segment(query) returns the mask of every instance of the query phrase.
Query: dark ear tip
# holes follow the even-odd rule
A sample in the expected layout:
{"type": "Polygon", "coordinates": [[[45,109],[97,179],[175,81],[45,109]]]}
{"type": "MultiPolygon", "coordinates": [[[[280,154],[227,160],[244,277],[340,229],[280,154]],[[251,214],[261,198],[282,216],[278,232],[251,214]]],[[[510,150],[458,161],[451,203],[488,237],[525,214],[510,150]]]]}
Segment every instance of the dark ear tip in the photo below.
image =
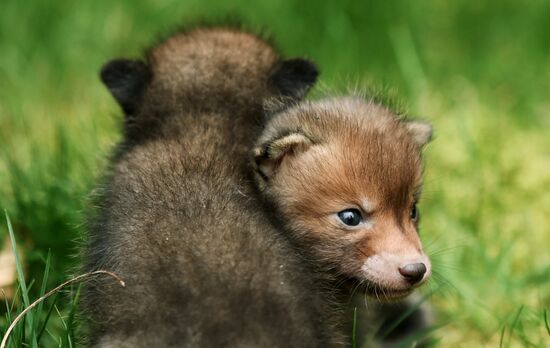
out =
{"type": "Polygon", "coordinates": [[[125,59],[115,59],[106,63],[101,69],[99,74],[102,81],[123,109],[126,114],[133,113],[136,106],[139,102],[146,85],[152,76],[148,65],[142,61],[125,59]]]}
{"type": "Polygon", "coordinates": [[[309,60],[302,58],[296,58],[284,61],[285,68],[295,76],[300,76],[305,83],[313,84],[316,82],[320,72],[316,64],[309,60]]]}
{"type": "Polygon", "coordinates": [[[272,82],[282,95],[298,99],[302,98],[315,83],[319,74],[319,70],[313,62],[303,58],[296,58],[284,60],[272,76],[272,82]]]}
{"type": "Polygon", "coordinates": [[[113,77],[114,73],[124,67],[122,60],[118,59],[114,60],[109,61],[102,66],[99,74],[101,81],[105,83],[106,84],[113,79],[113,77]]]}
{"type": "Polygon", "coordinates": [[[126,59],[115,59],[109,61],[103,65],[100,71],[99,75],[102,82],[108,86],[112,83],[139,69],[141,69],[140,65],[143,65],[143,63],[126,59]]]}

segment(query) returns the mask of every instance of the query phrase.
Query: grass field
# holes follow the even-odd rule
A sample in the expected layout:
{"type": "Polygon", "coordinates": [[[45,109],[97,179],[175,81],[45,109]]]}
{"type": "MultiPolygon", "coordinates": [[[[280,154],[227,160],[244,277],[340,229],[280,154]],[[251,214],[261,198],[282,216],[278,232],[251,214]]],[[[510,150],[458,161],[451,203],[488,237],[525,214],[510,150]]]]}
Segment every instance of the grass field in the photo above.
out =
{"type": "MultiPolygon", "coordinates": [[[[550,345],[550,27],[550,1],[409,2],[399,1],[233,1],[140,1],[2,0],[0,12],[0,207],[9,213],[20,251],[21,271],[26,273],[28,299],[18,295],[0,324],[3,333],[13,315],[40,294],[67,279],[78,262],[77,252],[88,195],[105,167],[108,153],[119,137],[120,110],[96,76],[101,64],[112,57],[138,57],[143,47],[183,23],[202,18],[238,16],[255,28],[267,29],[287,56],[306,56],[317,62],[323,72],[313,98],[328,90],[341,93],[357,86],[376,86],[403,100],[409,115],[429,119],[435,127],[435,141],[427,147],[425,191],[421,207],[423,215],[422,234],[425,246],[431,253],[437,274],[428,288],[433,290],[432,302],[439,326],[435,332],[440,346],[539,347],[550,345]]],[[[49,322],[37,342],[47,347],[75,345],[71,336],[72,304],[78,293],[75,287],[71,293],[51,299],[16,331],[11,346],[18,347],[17,336],[31,342],[50,312],[49,322]]],[[[8,224],[2,221],[0,229],[2,240],[8,237],[8,224]]]]}

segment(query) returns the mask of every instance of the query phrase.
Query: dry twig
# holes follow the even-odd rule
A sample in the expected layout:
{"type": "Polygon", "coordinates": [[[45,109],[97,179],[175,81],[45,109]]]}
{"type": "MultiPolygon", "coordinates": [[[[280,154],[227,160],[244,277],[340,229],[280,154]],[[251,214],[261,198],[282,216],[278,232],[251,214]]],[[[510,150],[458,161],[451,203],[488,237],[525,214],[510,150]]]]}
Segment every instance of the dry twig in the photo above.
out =
{"type": "Polygon", "coordinates": [[[5,333],[1,342],[0,348],[5,348],[8,339],[11,332],[14,328],[17,323],[23,318],[25,314],[41,302],[64,287],[73,283],[78,282],[86,278],[87,278],[99,275],[107,275],[112,277],[118,281],[123,288],[125,285],[124,281],[119,277],[115,273],[103,270],[99,270],[97,271],[91,272],[79,275],[61,284],[48,292],[42,296],[32,303],[19,314],[12,322],[5,333]]]}

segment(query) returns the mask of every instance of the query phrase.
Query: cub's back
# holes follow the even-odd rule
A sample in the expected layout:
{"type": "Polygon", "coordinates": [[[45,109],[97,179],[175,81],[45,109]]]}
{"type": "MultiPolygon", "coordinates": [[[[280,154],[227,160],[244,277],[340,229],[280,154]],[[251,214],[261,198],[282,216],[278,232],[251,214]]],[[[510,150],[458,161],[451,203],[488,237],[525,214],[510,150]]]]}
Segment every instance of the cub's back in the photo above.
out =
{"type": "Polygon", "coordinates": [[[293,98],[300,98],[315,80],[315,69],[309,62],[297,60],[283,61],[265,43],[255,46],[259,39],[245,33],[215,29],[181,34],[169,39],[149,54],[147,63],[120,61],[108,64],[101,74],[104,81],[125,112],[125,136],[97,201],[98,208],[91,219],[89,243],[85,253],[85,270],[105,269],[114,272],[126,282],[124,289],[109,279],[99,279],[87,285],[84,295],[84,309],[90,320],[90,345],[105,347],[225,346],[280,347],[290,344],[307,347],[340,345],[340,336],[333,325],[337,312],[329,310],[330,302],[310,272],[307,264],[300,260],[288,241],[273,228],[250,191],[251,186],[244,174],[247,168],[247,149],[257,134],[263,100],[277,94],[293,98]],[[240,84],[252,66],[245,64],[249,59],[235,59],[248,53],[244,51],[232,52],[249,46],[257,47],[249,53],[266,59],[252,59],[259,67],[240,84]],[[236,40],[244,40],[247,44],[229,45],[236,40]],[[220,63],[220,55],[231,58],[220,63]]]}
{"type": "Polygon", "coordinates": [[[319,343],[328,340],[319,329],[324,325],[320,319],[325,315],[321,296],[311,291],[317,287],[307,277],[308,271],[285,242],[260,212],[244,186],[225,172],[234,165],[224,156],[200,158],[186,155],[182,144],[157,142],[138,149],[117,166],[117,174],[107,196],[110,203],[104,233],[107,237],[96,256],[97,267],[114,271],[127,283],[124,289],[106,279],[98,282],[89,290],[104,294],[95,319],[104,322],[99,326],[114,336],[135,337],[164,345],[229,346],[249,343],[258,346],[282,346],[288,342],[319,343]]]}

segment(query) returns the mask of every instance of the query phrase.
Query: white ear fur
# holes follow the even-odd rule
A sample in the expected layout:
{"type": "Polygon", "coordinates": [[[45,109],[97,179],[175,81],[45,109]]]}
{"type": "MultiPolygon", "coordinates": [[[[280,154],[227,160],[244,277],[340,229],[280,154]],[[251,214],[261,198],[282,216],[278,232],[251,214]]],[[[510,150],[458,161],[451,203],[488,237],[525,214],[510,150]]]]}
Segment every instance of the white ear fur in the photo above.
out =
{"type": "Polygon", "coordinates": [[[276,172],[284,157],[288,155],[295,155],[307,150],[311,146],[312,142],[307,136],[299,133],[293,133],[264,144],[254,149],[254,157],[257,170],[264,179],[268,179],[270,177],[276,172]]]}
{"type": "Polygon", "coordinates": [[[409,121],[405,123],[407,130],[412,137],[419,146],[422,147],[428,143],[432,138],[433,131],[432,126],[428,122],[422,121],[409,121]]]}

